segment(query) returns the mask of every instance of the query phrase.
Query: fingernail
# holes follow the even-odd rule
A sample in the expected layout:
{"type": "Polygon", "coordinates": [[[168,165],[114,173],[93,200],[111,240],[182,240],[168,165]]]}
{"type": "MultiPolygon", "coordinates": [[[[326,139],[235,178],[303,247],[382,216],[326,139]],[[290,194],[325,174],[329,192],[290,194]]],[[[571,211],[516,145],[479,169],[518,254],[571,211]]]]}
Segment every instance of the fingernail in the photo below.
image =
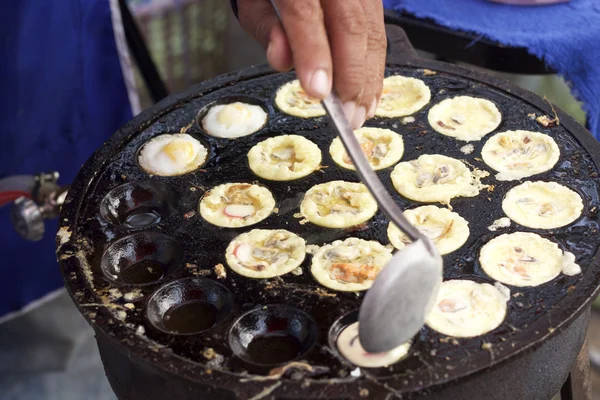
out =
{"type": "Polygon", "coordinates": [[[356,111],[353,120],[352,118],[352,123],[353,129],[357,129],[361,128],[365,121],[366,115],[366,109],[364,106],[360,106],[356,111]]]}
{"type": "Polygon", "coordinates": [[[352,123],[355,114],[356,108],[356,103],[353,101],[346,101],[348,102],[343,103],[343,107],[346,118],[352,123]]]}
{"type": "Polygon", "coordinates": [[[376,110],[377,106],[377,99],[374,99],[367,115],[367,116],[369,119],[374,117],[375,115],[376,110]]]}
{"type": "Polygon", "coordinates": [[[313,73],[309,83],[310,87],[314,93],[318,94],[320,97],[325,98],[330,94],[331,90],[331,82],[325,70],[319,69],[313,73]]]}

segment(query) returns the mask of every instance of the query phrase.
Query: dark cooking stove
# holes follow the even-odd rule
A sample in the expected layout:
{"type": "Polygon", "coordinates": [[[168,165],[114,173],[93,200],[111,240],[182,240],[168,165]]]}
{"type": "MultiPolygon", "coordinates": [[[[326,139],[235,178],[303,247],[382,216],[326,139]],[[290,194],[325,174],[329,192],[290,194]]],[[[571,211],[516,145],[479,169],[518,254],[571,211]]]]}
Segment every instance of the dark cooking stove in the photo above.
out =
{"type": "MultiPolygon", "coordinates": [[[[333,344],[340,327],[354,321],[363,295],[330,291],[314,282],[309,271],[309,256],[303,265],[304,274],[265,280],[244,279],[225,267],[226,278],[216,265],[224,263],[225,246],[244,229],[221,229],[208,224],[197,215],[197,204],[205,191],[220,183],[257,181],[269,188],[278,202],[279,212],[251,228],[284,228],[300,234],[310,244],[320,244],[351,236],[387,242],[385,217],[379,212],[366,226],[353,230],[325,230],[309,224],[301,225],[295,217],[303,193],[314,184],[337,179],[357,181],[355,173],[336,167],[327,151],[334,134],[326,118],[304,120],[279,113],[273,104],[275,90],[294,75],[275,73],[265,67],[253,67],[202,83],[181,94],[170,97],[135,118],[112,137],[84,166],[70,189],[62,211],[57,254],[69,293],[94,328],[109,381],[120,399],[235,399],[367,398],[378,399],[549,399],[560,390],[583,344],[589,317],[589,305],[600,284],[597,248],[600,146],[585,129],[557,109],[560,125],[543,128],[527,114],[554,116],[552,106],[541,98],[488,75],[444,63],[417,59],[405,36],[395,27],[389,29],[388,73],[422,78],[432,90],[432,102],[415,116],[415,123],[402,124],[401,119],[373,119],[366,126],[386,127],[403,134],[406,161],[425,153],[439,153],[462,159],[489,172],[478,156],[484,141],[475,144],[475,153],[466,156],[458,149],[465,144],[434,132],[425,121],[429,107],[446,97],[465,94],[484,97],[496,103],[504,117],[499,130],[521,129],[540,130],[553,136],[561,149],[561,159],[553,171],[530,178],[562,182],[582,194],[585,204],[584,214],[573,226],[549,231],[521,230],[538,232],[574,252],[584,272],[574,277],[562,276],[538,288],[513,288],[506,321],[495,331],[474,339],[450,339],[424,327],[416,337],[408,358],[388,368],[358,370],[339,357],[333,344]],[[323,164],[330,167],[300,180],[286,183],[264,181],[250,173],[245,154],[256,142],[281,133],[298,133],[317,143],[323,152],[323,164]],[[138,147],[157,134],[187,132],[202,141],[210,150],[209,162],[198,171],[178,177],[150,177],[136,165],[138,147]],[[268,110],[269,122],[261,132],[232,142],[205,136],[196,120],[209,105],[237,99],[254,102],[268,110]],[[198,310],[181,308],[178,316],[166,322],[165,311],[190,300],[201,300],[210,305],[212,320],[196,319],[196,325],[216,326],[196,334],[169,334],[173,324],[187,323],[200,314],[198,310]],[[293,343],[266,344],[258,349],[248,349],[243,337],[264,334],[267,325],[297,338],[293,343]],[[138,275],[125,276],[116,269],[142,261],[154,268],[160,283],[144,284],[150,277],[138,275]],[[141,210],[155,223],[140,229],[130,217],[141,210]],[[275,363],[291,347],[302,353],[292,364],[275,363]]],[[[503,215],[500,204],[505,193],[517,183],[494,182],[495,188],[474,198],[453,200],[453,208],[470,222],[471,236],[461,249],[444,257],[446,279],[461,278],[490,282],[477,263],[478,249],[495,235],[486,228],[503,215]]],[[[391,167],[378,174],[403,208],[416,205],[396,194],[389,179],[391,167]]]]}

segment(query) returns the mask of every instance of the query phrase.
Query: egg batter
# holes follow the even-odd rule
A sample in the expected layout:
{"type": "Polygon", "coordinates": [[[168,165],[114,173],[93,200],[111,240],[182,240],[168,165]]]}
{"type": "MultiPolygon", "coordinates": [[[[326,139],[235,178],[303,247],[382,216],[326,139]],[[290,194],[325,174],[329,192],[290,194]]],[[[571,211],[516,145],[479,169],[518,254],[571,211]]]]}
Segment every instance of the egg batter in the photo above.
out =
{"type": "Polygon", "coordinates": [[[311,271],[315,279],[322,285],[334,290],[343,291],[361,291],[370,288],[374,280],[382,268],[388,263],[392,256],[392,250],[376,241],[369,241],[352,237],[343,241],[339,240],[317,248],[313,253],[311,271]]]}
{"type": "Polygon", "coordinates": [[[326,114],[325,110],[322,106],[320,100],[308,96],[301,86],[299,80],[294,80],[285,84],[278,90],[275,98],[275,102],[278,108],[283,112],[290,115],[305,118],[324,116],[326,114]]]}
{"type": "Polygon", "coordinates": [[[249,166],[255,174],[265,179],[277,181],[286,181],[301,178],[308,175],[320,167],[321,159],[321,152],[318,146],[309,140],[299,135],[284,135],[267,139],[252,147],[248,154],[249,166]]]}
{"type": "Polygon", "coordinates": [[[211,107],[202,121],[202,126],[205,132],[212,136],[222,138],[237,138],[249,135],[258,131],[267,123],[267,115],[263,108],[259,106],[240,102],[233,102],[235,103],[216,105],[211,107]]]}
{"type": "Polygon", "coordinates": [[[270,278],[286,274],[298,267],[304,260],[306,253],[306,247],[304,239],[293,233],[286,230],[268,230],[256,229],[240,235],[233,240],[226,249],[226,260],[231,269],[241,275],[251,278],[270,278]]]}
{"type": "Polygon", "coordinates": [[[566,226],[578,219],[582,213],[584,205],[581,196],[569,188],[555,182],[532,182],[528,181],[511,189],[506,195],[502,204],[503,211],[510,219],[519,224],[530,228],[545,229],[552,229],[566,226]]]}
{"type": "Polygon", "coordinates": [[[145,143],[139,152],[138,161],[140,167],[150,174],[160,176],[175,176],[185,174],[197,169],[205,162],[208,154],[207,150],[198,140],[187,134],[163,134],[152,139],[145,143]]]}
{"type": "Polygon", "coordinates": [[[387,352],[381,353],[369,353],[365,351],[360,342],[358,335],[358,321],[345,328],[339,335],[336,341],[337,348],[341,355],[353,364],[360,367],[371,368],[386,367],[396,363],[407,355],[412,343],[407,342],[387,352]]]}
{"type": "Polygon", "coordinates": [[[370,194],[366,186],[361,183],[356,183],[341,181],[333,181],[316,185],[307,191],[300,206],[300,213],[309,221],[317,225],[329,228],[345,228],[354,226],[365,222],[372,218],[377,210],[377,204],[374,198],[370,194]]]}
{"type": "Polygon", "coordinates": [[[258,185],[245,183],[227,183],[215,187],[206,193],[200,202],[199,209],[201,216],[210,223],[217,226],[231,228],[243,227],[255,224],[265,219],[273,212],[275,205],[275,201],[270,191],[263,187],[258,185]]]}
{"type": "Polygon", "coordinates": [[[490,101],[485,99],[466,96],[457,96],[457,97],[446,99],[432,107],[429,112],[428,119],[431,126],[439,133],[464,141],[476,141],[481,140],[484,136],[497,128],[501,121],[501,114],[495,104],[490,101]]]}
{"type": "Polygon", "coordinates": [[[531,131],[518,130],[502,132],[491,137],[482,148],[482,157],[485,163],[498,172],[496,179],[503,181],[517,180],[545,172],[553,168],[559,159],[560,150],[553,138],[545,134],[531,131]]]}
{"type": "MultiPolygon", "coordinates": [[[[402,137],[398,134],[388,129],[366,127],[353,131],[360,144],[362,149],[370,164],[374,170],[380,170],[392,166],[400,160],[404,151],[404,146],[402,137]]],[[[344,168],[354,170],[355,168],[342,143],[338,136],[332,142],[329,151],[334,161],[340,166],[344,168]]]]}
{"type": "Polygon", "coordinates": [[[517,232],[510,234],[503,234],[489,241],[481,250],[479,259],[482,269],[492,278],[506,284],[521,287],[528,286],[532,287],[541,285],[554,279],[562,272],[563,268],[572,272],[574,260],[560,249],[557,244],[534,233],[522,232],[517,232]]]}
{"type": "Polygon", "coordinates": [[[431,328],[444,335],[464,338],[480,336],[497,328],[503,321],[507,312],[507,303],[510,298],[510,291],[505,287],[498,288],[487,283],[479,283],[469,280],[449,280],[441,284],[434,307],[426,318],[426,324],[431,328]]]}
{"type": "Polygon", "coordinates": [[[391,179],[397,191],[403,196],[412,200],[424,202],[440,202],[447,205],[453,197],[476,197],[485,185],[481,184],[480,179],[488,175],[486,171],[470,170],[460,161],[453,158],[441,155],[422,155],[416,160],[398,163],[391,174],[391,179]]]}
{"type": "Polygon", "coordinates": [[[421,80],[414,78],[399,76],[392,76],[384,79],[382,93],[375,115],[382,117],[400,117],[414,114],[428,104],[431,98],[431,93],[429,87],[421,80]]]}
{"type": "MultiPolygon", "coordinates": [[[[469,236],[469,231],[468,222],[458,214],[447,209],[430,205],[428,206],[423,206],[413,209],[404,211],[404,215],[419,231],[432,240],[441,255],[450,253],[458,249],[465,243],[469,236]]],[[[387,233],[391,243],[396,249],[401,249],[411,242],[409,238],[399,230],[397,226],[390,222],[387,233]]]]}

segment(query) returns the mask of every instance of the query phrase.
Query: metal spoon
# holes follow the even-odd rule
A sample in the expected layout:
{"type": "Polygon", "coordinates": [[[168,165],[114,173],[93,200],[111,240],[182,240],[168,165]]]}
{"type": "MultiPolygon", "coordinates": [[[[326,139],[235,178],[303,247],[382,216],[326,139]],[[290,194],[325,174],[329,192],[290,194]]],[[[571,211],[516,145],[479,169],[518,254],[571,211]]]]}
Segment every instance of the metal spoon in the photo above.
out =
{"type": "MultiPolygon", "coordinates": [[[[436,297],[438,288],[442,281],[442,259],[432,242],[422,234],[408,221],[376,175],[363,152],[350,124],[344,113],[341,102],[333,91],[322,103],[335,126],[361,180],[367,187],[383,211],[410,239],[411,243],[395,254],[388,264],[382,269],[364,298],[359,314],[359,340],[366,351],[376,353],[388,351],[408,341],[421,329],[436,297]]],[[[280,20],[280,15],[274,0],[270,0],[280,20]]]]}
{"type": "Polygon", "coordinates": [[[364,298],[359,313],[359,340],[366,351],[376,353],[388,351],[404,343],[415,335],[424,326],[425,318],[432,306],[442,279],[442,259],[432,242],[422,234],[408,221],[376,175],[363,152],[350,124],[346,118],[339,98],[333,92],[322,102],[333,122],[361,180],[367,187],[387,217],[403,231],[412,242],[396,253],[387,265],[382,269],[364,298]]]}

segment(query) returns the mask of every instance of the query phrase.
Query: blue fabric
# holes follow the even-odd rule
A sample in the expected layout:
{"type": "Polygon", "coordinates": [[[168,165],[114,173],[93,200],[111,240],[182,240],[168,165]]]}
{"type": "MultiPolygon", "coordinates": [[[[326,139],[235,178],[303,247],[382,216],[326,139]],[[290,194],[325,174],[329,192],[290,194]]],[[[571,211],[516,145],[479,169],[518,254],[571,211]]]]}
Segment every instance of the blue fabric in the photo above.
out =
{"type": "MultiPolygon", "coordinates": [[[[103,142],[132,116],[115,43],[108,0],[9,0],[0,3],[0,29],[2,44],[0,52],[0,178],[16,174],[32,174],[57,170],[61,175],[61,182],[70,184],[83,163],[103,142]]],[[[19,309],[36,299],[63,285],[56,260],[54,243],[57,221],[47,224],[43,242],[31,243],[20,239],[10,226],[8,208],[3,207],[0,212],[0,316],[19,309]]]]}
{"type": "Polygon", "coordinates": [[[482,36],[506,45],[524,47],[540,58],[572,84],[573,93],[583,102],[590,128],[596,139],[600,138],[600,0],[573,0],[569,3],[544,6],[513,6],[498,4],[483,0],[384,0],[384,5],[387,9],[404,10],[420,18],[430,18],[441,25],[454,29],[477,33],[482,36]]]}

